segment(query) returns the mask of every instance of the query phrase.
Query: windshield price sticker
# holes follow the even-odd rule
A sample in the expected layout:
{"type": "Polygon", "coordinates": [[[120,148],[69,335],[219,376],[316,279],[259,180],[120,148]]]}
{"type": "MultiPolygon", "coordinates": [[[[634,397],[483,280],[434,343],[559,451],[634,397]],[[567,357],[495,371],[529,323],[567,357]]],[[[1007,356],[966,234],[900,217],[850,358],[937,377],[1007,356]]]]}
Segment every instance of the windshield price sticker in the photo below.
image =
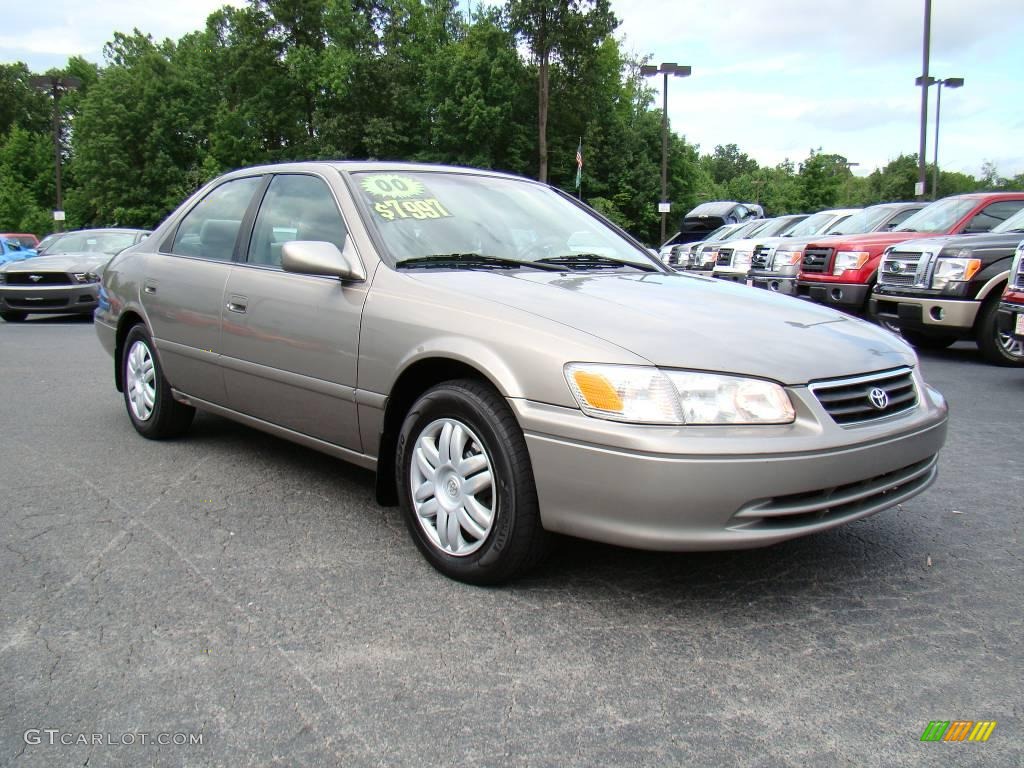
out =
{"type": "Polygon", "coordinates": [[[360,180],[360,186],[369,197],[374,198],[372,202],[373,211],[383,220],[390,221],[401,219],[413,219],[420,220],[445,218],[453,216],[436,198],[425,196],[429,194],[422,182],[412,177],[396,174],[371,174],[360,180]]]}
{"type": "Polygon", "coordinates": [[[453,215],[435,198],[414,200],[391,200],[375,203],[373,207],[376,213],[384,220],[391,221],[398,219],[416,219],[420,220],[445,218],[453,215]]]}
{"type": "Polygon", "coordinates": [[[361,186],[368,194],[376,198],[395,199],[405,199],[419,197],[424,194],[425,188],[423,183],[412,177],[395,174],[373,174],[361,179],[361,186]]]}

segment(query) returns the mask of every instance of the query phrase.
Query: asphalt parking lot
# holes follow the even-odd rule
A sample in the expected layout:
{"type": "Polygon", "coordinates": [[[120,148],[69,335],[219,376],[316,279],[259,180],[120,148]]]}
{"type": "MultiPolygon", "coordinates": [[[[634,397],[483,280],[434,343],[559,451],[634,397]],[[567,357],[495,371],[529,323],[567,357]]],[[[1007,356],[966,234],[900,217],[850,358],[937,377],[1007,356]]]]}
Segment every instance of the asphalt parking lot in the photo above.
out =
{"type": "Polygon", "coordinates": [[[371,474],[216,417],[199,415],[187,438],[162,444],[137,437],[112,382],[112,366],[87,322],[43,319],[0,327],[0,569],[0,765],[386,766],[949,765],[1024,765],[1024,554],[1021,547],[1024,371],[987,367],[967,343],[922,359],[926,376],[951,402],[952,423],[937,485],[900,508],[819,536],[763,550],[707,554],[652,554],[565,540],[541,572],[508,588],[480,589],[445,580],[421,559],[395,510],[375,506],[371,474]],[[996,720],[988,743],[921,743],[919,738],[930,720],[996,720]],[[158,735],[200,736],[202,744],[152,744],[158,735]],[[83,735],[101,734],[103,743],[75,743],[83,735]]]}

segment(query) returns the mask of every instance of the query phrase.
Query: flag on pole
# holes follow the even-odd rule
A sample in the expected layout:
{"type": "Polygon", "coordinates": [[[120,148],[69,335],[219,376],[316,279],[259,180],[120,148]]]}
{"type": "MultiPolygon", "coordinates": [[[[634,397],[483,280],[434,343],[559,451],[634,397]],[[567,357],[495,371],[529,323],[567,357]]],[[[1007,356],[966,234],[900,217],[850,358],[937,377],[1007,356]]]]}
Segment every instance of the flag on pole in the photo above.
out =
{"type": "Polygon", "coordinates": [[[577,189],[581,189],[581,177],[583,164],[582,143],[582,137],[580,139],[576,155],[576,160],[577,168],[575,186],[577,189]]]}

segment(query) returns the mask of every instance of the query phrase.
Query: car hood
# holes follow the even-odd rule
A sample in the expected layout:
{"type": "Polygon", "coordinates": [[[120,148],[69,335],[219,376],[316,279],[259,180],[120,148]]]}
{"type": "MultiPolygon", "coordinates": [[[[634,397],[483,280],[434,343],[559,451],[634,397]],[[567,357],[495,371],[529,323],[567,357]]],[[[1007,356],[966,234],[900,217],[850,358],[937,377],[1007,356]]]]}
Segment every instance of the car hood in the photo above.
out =
{"type": "Polygon", "coordinates": [[[493,302],[533,314],[592,335],[627,350],[659,366],[731,373],[761,377],[787,384],[803,384],[813,380],[861,374],[917,363],[914,353],[901,339],[878,327],[815,304],[740,285],[683,274],[572,273],[464,270],[437,272],[406,272],[415,281],[479,300],[493,302]]]}
{"type": "Polygon", "coordinates": [[[6,264],[0,267],[0,271],[8,271],[85,272],[90,271],[99,273],[111,259],[113,255],[102,253],[70,253],[34,257],[22,261],[6,264]]]}

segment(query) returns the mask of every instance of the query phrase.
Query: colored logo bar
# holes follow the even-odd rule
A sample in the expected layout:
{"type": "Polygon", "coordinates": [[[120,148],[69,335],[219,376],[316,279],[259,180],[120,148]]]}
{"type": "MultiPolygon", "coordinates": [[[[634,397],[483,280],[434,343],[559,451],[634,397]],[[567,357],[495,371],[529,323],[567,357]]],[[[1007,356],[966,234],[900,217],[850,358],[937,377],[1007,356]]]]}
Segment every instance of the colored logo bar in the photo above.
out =
{"type": "Polygon", "coordinates": [[[940,741],[955,742],[966,741],[987,742],[997,724],[997,721],[930,721],[921,736],[919,741],[934,742],[940,741]]]}

